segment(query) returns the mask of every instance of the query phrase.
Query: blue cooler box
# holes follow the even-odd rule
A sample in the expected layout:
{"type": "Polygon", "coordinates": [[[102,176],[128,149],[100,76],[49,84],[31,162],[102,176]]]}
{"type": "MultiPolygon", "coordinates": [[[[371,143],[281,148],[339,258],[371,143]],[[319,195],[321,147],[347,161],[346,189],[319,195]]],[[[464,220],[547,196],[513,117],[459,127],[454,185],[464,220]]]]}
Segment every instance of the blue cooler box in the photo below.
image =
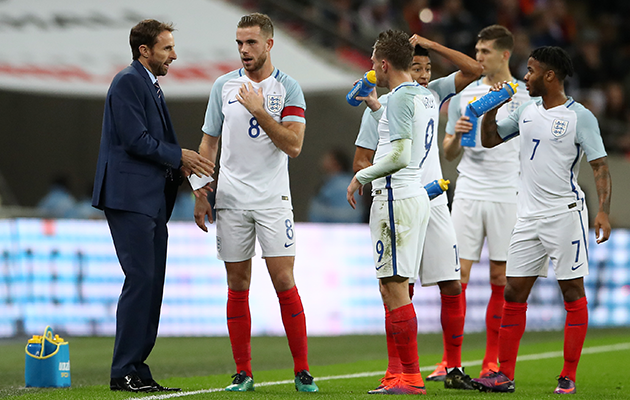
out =
{"type": "Polygon", "coordinates": [[[45,330],[43,336],[34,335],[28,342],[25,351],[25,387],[70,387],[71,383],[70,373],[69,344],[57,335],[53,335],[53,330],[48,326],[45,330]]]}

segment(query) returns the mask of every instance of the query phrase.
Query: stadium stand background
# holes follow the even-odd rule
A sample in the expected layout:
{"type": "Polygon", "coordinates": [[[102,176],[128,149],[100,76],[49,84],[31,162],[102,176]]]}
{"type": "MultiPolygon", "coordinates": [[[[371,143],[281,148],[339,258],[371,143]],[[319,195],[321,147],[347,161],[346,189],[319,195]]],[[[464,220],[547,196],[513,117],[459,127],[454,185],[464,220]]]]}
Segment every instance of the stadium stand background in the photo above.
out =
{"type": "MultiPolygon", "coordinates": [[[[364,1],[342,0],[236,0],[228,3],[240,5],[246,11],[268,12],[276,21],[277,26],[296,38],[311,52],[333,64],[352,71],[357,77],[370,67],[369,57],[374,37],[379,31],[390,27],[421,34],[473,56],[476,31],[490,23],[500,23],[510,28],[516,36],[516,45],[512,59],[512,69],[515,77],[522,78],[528,53],[536,46],[553,44],[565,47],[573,55],[577,74],[568,81],[567,92],[592,110],[599,120],[610,161],[614,187],[611,217],[614,227],[630,227],[630,210],[620,200],[630,195],[630,184],[619,178],[630,172],[626,158],[630,156],[630,67],[630,31],[622,28],[630,23],[630,2],[619,0],[586,1],[546,0],[483,0],[472,2],[457,0],[372,0],[364,1]]],[[[77,198],[83,197],[93,178],[102,118],[102,99],[62,97],[0,90],[0,100],[3,122],[0,140],[0,205],[0,215],[34,215],[31,209],[44,195],[50,182],[57,176],[67,174],[71,183],[70,189],[77,198]]],[[[316,192],[320,177],[313,168],[327,148],[339,146],[351,152],[362,109],[349,107],[344,100],[346,88],[327,92],[306,93],[308,122],[304,149],[301,155],[290,163],[296,220],[305,221],[308,201],[316,192]]],[[[207,101],[176,99],[169,98],[169,107],[183,147],[196,148],[200,137],[199,127],[207,101]]],[[[583,161],[580,181],[593,208],[595,193],[590,167],[583,161]]],[[[434,78],[450,73],[453,68],[438,57],[433,57],[434,78]]],[[[445,175],[451,179],[456,177],[455,163],[443,162],[445,175]]]]}

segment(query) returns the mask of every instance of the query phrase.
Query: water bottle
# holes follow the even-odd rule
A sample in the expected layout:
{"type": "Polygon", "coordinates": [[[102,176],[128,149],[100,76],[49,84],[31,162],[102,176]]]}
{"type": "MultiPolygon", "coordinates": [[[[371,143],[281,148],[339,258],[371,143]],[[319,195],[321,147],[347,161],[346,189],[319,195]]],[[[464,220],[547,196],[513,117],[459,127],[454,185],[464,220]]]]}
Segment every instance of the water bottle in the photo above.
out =
{"type": "Polygon", "coordinates": [[[516,93],[516,88],[519,84],[510,82],[502,86],[500,91],[491,91],[486,94],[477,100],[471,103],[471,108],[476,117],[481,117],[484,113],[497,107],[504,103],[516,93]]]}
{"type": "Polygon", "coordinates": [[[473,126],[470,131],[462,134],[461,139],[461,146],[468,147],[476,147],[476,138],[478,117],[472,107],[473,101],[466,107],[464,115],[469,117],[469,121],[473,126]]]}
{"type": "Polygon", "coordinates": [[[34,356],[39,357],[41,352],[41,345],[42,337],[38,335],[34,335],[31,339],[28,340],[27,347],[26,351],[30,354],[34,356]]]}
{"type": "Polygon", "coordinates": [[[356,83],[346,97],[347,102],[352,106],[356,106],[360,105],[362,101],[356,99],[356,97],[363,97],[367,96],[376,85],[376,79],[375,72],[376,71],[372,70],[365,73],[364,77],[356,83]]]}
{"type": "Polygon", "coordinates": [[[450,184],[450,180],[439,179],[432,182],[424,186],[425,190],[426,190],[430,200],[434,199],[448,189],[448,184],[450,184]]]}

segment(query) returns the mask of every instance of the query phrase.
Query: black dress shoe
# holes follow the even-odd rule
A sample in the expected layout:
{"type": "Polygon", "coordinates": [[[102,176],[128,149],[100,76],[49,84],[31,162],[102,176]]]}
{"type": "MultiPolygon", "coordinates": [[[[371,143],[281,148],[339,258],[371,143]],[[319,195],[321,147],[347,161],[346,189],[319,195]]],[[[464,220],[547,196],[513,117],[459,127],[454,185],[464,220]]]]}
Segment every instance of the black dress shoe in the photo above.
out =
{"type": "Polygon", "coordinates": [[[145,385],[152,387],[154,391],[163,391],[167,392],[174,391],[181,391],[181,388],[173,388],[165,387],[156,382],[155,380],[151,379],[146,379],[141,382],[145,385]]]}
{"type": "Polygon", "coordinates": [[[140,378],[135,374],[130,374],[122,378],[111,378],[110,383],[110,390],[115,391],[143,392],[152,392],[157,390],[153,386],[144,384],[140,378]]]}

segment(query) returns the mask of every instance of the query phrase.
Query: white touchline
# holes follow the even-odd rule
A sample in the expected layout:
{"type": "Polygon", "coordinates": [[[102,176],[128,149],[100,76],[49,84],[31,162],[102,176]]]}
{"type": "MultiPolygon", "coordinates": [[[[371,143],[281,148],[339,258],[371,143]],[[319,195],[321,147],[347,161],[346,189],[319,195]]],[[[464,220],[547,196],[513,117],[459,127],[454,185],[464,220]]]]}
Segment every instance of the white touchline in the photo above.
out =
{"type": "MultiPolygon", "coordinates": [[[[203,390],[189,391],[167,394],[142,397],[142,400],[158,400],[174,398],[199,394],[224,391],[223,387],[203,390]]],[[[630,342],[611,345],[583,348],[582,354],[593,354],[630,349],[630,342]]],[[[372,372],[367,372],[351,374],[330,376],[318,377],[314,380],[319,381],[347,379],[384,375],[385,371],[374,371],[372,372]]],[[[564,353],[560,351],[549,352],[519,356],[516,361],[528,361],[562,357],[564,353]]],[[[284,380],[280,381],[264,382],[255,384],[255,387],[269,386],[287,384],[292,384],[295,380],[284,380]]],[[[463,367],[482,365],[482,360],[475,360],[461,363],[463,367]]],[[[429,371],[434,369],[435,365],[422,367],[421,366],[420,371],[429,371]]],[[[132,397],[127,400],[137,400],[137,397],[132,397]]]]}

